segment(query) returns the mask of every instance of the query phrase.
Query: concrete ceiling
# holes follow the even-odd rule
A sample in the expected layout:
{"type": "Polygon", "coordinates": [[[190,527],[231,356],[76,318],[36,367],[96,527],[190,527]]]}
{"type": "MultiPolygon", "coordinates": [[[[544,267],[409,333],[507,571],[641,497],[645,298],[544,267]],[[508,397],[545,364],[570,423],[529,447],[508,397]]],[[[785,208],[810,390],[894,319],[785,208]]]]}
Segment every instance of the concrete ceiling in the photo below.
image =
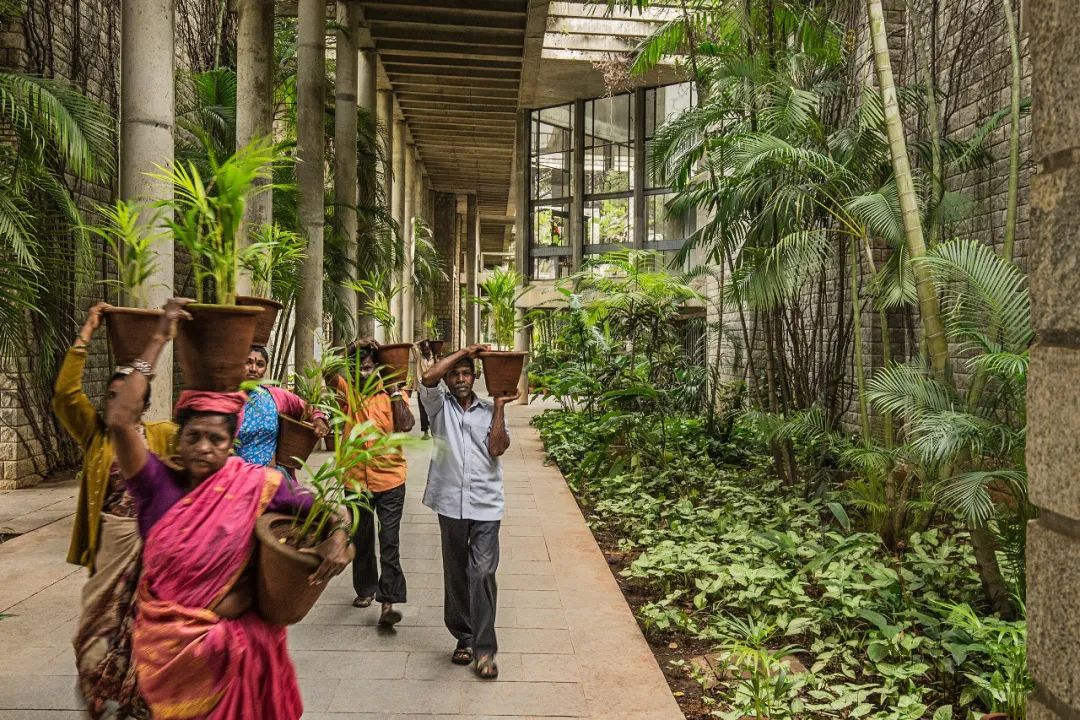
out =
{"type": "MultiPolygon", "coordinates": [[[[506,216],[516,129],[516,116],[530,0],[384,0],[376,2],[361,2],[365,24],[435,190],[476,192],[481,216],[506,216]]],[[[502,249],[505,236],[505,224],[482,223],[481,238],[485,249],[502,249]]]]}

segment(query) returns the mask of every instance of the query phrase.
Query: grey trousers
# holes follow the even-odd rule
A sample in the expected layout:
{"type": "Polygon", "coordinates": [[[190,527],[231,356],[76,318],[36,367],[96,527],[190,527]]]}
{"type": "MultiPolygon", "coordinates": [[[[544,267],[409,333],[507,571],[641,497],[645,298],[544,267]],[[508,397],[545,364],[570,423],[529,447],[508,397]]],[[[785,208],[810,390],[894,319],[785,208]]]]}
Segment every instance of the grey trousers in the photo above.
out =
{"type": "Polygon", "coordinates": [[[450,518],[439,514],[444,572],[444,622],[451,633],[458,641],[458,647],[472,647],[475,656],[494,655],[497,651],[495,624],[497,597],[496,572],[499,560],[499,539],[500,521],[476,521],[450,518]]]}

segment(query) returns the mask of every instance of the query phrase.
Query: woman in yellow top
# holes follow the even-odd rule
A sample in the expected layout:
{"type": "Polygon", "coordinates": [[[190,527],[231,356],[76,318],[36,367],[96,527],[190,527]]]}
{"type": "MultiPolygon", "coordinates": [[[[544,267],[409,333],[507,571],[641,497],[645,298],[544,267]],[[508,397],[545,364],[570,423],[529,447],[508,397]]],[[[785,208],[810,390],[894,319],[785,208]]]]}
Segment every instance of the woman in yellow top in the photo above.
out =
{"type": "MultiPolygon", "coordinates": [[[[402,620],[402,615],[392,605],[406,602],[406,581],[401,564],[399,531],[404,507],[407,463],[401,452],[354,471],[348,476],[355,484],[372,492],[374,511],[362,511],[353,540],[356,550],[353,566],[353,583],[356,594],[353,606],[366,609],[375,599],[381,603],[380,626],[391,627],[402,620]],[[375,547],[376,534],[374,524],[376,513],[378,517],[378,535],[380,564],[376,562],[375,547]]],[[[415,424],[405,391],[399,388],[382,388],[359,407],[350,407],[342,384],[345,380],[339,377],[338,386],[342,409],[347,414],[351,425],[358,425],[371,419],[382,433],[409,432],[415,424]]],[[[365,338],[352,344],[348,352],[351,366],[359,359],[359,373],[363,382],[376,370],[375,350],[379,347],[373,339],[365,338]]]]}
{"type": "MultiPolygon", "coordinates": [[[[134,507],[117,468],[112,446],[102,415],[98,413],[81,386],[87,355],[87,348],[109,304],[100,303],[91,308],[82,329],[66,355],[55,384],[52,407],[56,417],[84,452],[81,483],[67,562],[87,567],[91,575],[82,591],[82,616],[74,643],[81,687],[90,717],[99,718],[114,710],[132,718],[150,717],[139,695],[130,656],[131,631],[135,614],[135,591],[139,580],[141,543],[136,523],[134,507]]],[[[177,427],[169,421],[141,424],[147,447],[157,455],[171,455],[177,427]]],[[[107,384],[105,403],[110,403],[122,381],[133,371],[130,367],[117,368],[107,384]]]]}

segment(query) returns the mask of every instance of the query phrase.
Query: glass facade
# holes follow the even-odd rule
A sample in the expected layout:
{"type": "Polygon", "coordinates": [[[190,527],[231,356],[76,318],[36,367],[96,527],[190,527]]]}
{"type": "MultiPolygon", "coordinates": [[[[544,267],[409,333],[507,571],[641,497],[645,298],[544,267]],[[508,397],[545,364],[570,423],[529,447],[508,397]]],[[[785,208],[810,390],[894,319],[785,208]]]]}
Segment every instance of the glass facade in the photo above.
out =
{"type": "Polygon", "coordinates": [[[694,228],[685,215],[672,210],[674,195],[648,160],[656,130],[670,117],[692,105],[694,88],[687,82],[534,110],[530,113],[529,194],[528,253],[527,269],[534,280],[553,280],[570,274],[576,259],[621,248],[642,248],[662,251],[667,259],[673,257],[694,228]]]}

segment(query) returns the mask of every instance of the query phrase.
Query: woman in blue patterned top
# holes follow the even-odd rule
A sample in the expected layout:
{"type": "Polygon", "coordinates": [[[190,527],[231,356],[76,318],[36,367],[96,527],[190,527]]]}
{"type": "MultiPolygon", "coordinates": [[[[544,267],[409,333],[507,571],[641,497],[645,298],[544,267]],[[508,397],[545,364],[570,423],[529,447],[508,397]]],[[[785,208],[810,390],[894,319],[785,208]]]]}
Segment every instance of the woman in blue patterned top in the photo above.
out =
{"type": "MultiPolygon", "coordinates": [[[[279,422],[278,413],[300,420],[310,417],[317,436],[321,438],[328,434],[329,428],[325,413],[317,409],[309,410],[307,404],[298,396],[282,388],[274,386],[260,386],[249,393],[248,400],[242,412],[237,437],[237,454],[248,462],[259,465],[276,467],[275,459],[279,422]]],[[[253,345],[246,362],[246,380],[257,381],[264,378],[268,364],[268,354],[265,348],[253,345]]],[[[291,472],[283,468],[277,468],[291,476],[291,472]]]]}

